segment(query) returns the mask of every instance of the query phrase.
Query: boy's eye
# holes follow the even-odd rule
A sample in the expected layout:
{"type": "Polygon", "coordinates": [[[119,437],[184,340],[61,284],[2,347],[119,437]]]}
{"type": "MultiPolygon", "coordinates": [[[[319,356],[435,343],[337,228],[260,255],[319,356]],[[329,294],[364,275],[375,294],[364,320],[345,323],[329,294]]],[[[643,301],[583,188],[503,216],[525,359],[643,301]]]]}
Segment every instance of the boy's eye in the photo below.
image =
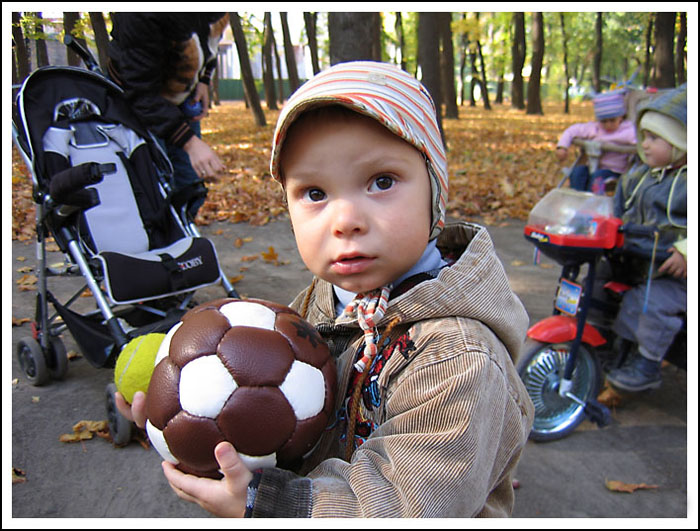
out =
{"type": "Polygon", "coordinates": [[[395,181],[393,177],[386,175],[381,175],[374,180],[371,186],[371,190],[386,190],[390,189],[393,185],[395,181]]]}
{"type": "Polygon", "coordinates": [[[316,188],[312,188],[307,190],[304,195],[306,199],[311,200],[309,201],[316,202],[321,201],[326,198],[326,194],[320,189],[316,188]]]}

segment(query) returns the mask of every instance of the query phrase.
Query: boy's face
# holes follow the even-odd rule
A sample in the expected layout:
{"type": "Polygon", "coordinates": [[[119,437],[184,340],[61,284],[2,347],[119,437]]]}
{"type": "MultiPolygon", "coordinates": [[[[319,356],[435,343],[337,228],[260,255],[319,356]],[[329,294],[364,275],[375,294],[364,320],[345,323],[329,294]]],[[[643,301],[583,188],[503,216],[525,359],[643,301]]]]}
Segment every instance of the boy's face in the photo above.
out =
{"type": "Polygon", "coordinates": [[[623,119],[622,115],[618,117],[599,120],[603,128],[607,133],[611,133],[617,130],[623,119]]]}
{"type": "Polygon", "coordinates": [[[646,130],[642,132],[643,136],[642,147],[647,162],[650,167],[663,167],[669,165],[672,161],[672,145],[662,138],[646,130]]]}
{"type": "Polygon", "coordinates": [[[427,245],[430,229],[431,215],[430,202],[431,194],[429,177],[425,161],[419,151],[372,119],[357,115],[305,120],[295,124],[293,132],[285,141],[281,162],[290,217],[301,257],[312,273],[343,289],[356,293],[365,292],[388,284],[406,272],[419,260],[427,245]]]}

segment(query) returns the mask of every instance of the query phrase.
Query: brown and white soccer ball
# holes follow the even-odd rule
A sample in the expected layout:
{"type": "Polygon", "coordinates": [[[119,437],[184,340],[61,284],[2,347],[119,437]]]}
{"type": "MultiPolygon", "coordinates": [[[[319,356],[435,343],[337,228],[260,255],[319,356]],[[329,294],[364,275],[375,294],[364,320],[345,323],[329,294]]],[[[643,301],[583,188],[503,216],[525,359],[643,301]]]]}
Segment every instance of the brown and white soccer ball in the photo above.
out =
{"type": "Polygon", "coordinates": [[[248,468],[290,466],[313,448],[332,415],[336,388],[336,368],[326,344],[314,327],[288,307],[262,300],[220,299],[191,308],[167,334],[156,357],[155,366],[146,397],[147,432],[150,440],[163,459],[172,463],[184,472],[207,477],[221,477],[213,448],[221,441],[230,441],[248,468]]]}

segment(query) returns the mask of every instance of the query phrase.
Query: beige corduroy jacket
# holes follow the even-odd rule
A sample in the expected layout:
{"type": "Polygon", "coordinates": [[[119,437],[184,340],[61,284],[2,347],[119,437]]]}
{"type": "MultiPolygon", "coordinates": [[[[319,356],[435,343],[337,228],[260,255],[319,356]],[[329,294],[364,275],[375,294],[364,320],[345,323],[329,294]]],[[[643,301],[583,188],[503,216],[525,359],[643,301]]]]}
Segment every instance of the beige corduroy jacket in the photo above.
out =
{"type": "Polygon", "coordinates": [[[303,301],[309,296],[306,317],[324,335],[337,359],[338,389],[336,408],[339,413],[334,425],[328,428],[298,474],[276,468],[263,470],[257,490],[252,515],[256,517],[505,517],[511,515],[514,498],[512,474],[526,442],[534,415],[534,409],[513,364],[524,341],[528,318],[523,306],[511,289],[487,231],[477,225],[459,223],[447,225],[437,242],[444,257],[451,254],[459,259],[451,266],[443,268],[436,277],[423,281],[390,301],[386,314],[378,324],[379,331],[398,316],[413,345],[405,352],[394,351],[378,374],[373,405],[362,402],[362,416],[375,428],[362,444],[354,450],[349,463],[344,457],[347,425],[344,412],[346,393],[362,335],[357,323],[336,316],[332,285],[319,280],[297,297],[292,306],[300,312],[303,301]]]}

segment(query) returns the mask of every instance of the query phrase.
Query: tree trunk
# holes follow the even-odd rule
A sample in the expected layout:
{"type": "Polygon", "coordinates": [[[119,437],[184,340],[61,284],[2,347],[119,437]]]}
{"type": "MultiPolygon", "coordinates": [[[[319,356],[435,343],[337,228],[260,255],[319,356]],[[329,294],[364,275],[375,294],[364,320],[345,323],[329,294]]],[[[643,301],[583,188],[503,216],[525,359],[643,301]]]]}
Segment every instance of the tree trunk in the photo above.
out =
{"type": "Polygon", "coordinates": [[[98,53],[98,59],[101,69],[106,72],[108,60],[108,54],[109,38],[103,14],[102,12],[88,12],[95,37],[95,41],[98,53]]]}
{"type": "Polygon", "coordinates": [[[16,69],[13,69],[13,84],[18,84],[23,82],[30,73],[30,62],[29,53],[24,38],[20,23],[21,17],[19,12],[12,11],[12,26],[13,48],[16,69]]]}
{"type": "MultiPolygon", "coordinates": [[[[84,38],[73,34],[74,29],[80,19],[80,12],[64,12],[63,15],[64,30],[65,34],[71,34],[81,45],[87,49],[87,44],[84,38]]],[[[82,59],[68,47],[66,47],[67,53],[67,61],[69,66],[83,66],[82,59]]]]}
{"type": "Polygon", "coordinates": [[[531,73],[528,85],[526,114],[543,114],[540,93],[540,82],[544,53],[544,39],[543,16],[541,12],[533,13],[532,27],[531,31],[532,37],[533,49],[531,63],[531,73]]]}
{"type": "Polygon", "coordinates": [[[300,85],[296,64],[296,60],[293,46],[291,40],[286,12],[280,12],[280,16],[283,33],[284,50],[290,88],[291,93],[294,93],[300,85]]]}
{"type": "Polygon", "coordinates": [[[467,61],[468,52],[468,48],[469,40],[466,31],[462,34],[461,43],[462,48],[460,60],[460,81],[461,85],[460,100],[460,105],[464,105],[466,91],[465,93],[466,86],[465,77],[467,61]]]}
{"type": "Polygon", "coordinates": [[[274,54],[275,60],[275,64],[278,77],[278,87],[279,99],[278,101],[281,105],[285,99],[284,81],[282,77],[281,63],[281,59],[278,50],[275,37],[272,31],[272,47],[274,54]]]}
{"type": "Polygon", "coordinates": [[[445,118],[455,119],[459,118],[458,113],[457,100],[454,81],[454,51],[452,39],[451,19],[453,15],[449,12],[442,12],[438,14],[438,19],[440,38],[442,45],[442,52],[440,58],[440,63],[442,87],[444,90],[445,118]]]}
{"type": "Polygon", "coordinates": [[[501,71],[498,78],[497,87],[496,97],[493,103],[499,104],[503,104],[504,98],[504,85],[505,87],[504,73],[505,72],[501,71]]]}
{"type": "Polygon", "coordinates": [[[674,35],[674,29],[676,13],[661,12],[657,12],[654,35],[655,46],[654,53],[654,67],[655,71],[654,84],[657,88],[670,88],[675,86],[673,47],[674,35]]]}
{"type": "Polygon", "coordinates": [[[524,96],[524,87],[522,73],[524,65],[526,54],[525,25],[525,17],[523,12],[514,12],[513,17],[512,61],[513,79],[511,89],[511,107],[518,109],[525,109],[524,96]]]}
{"type": "Polygon", "coordinates": [[[263,78],[267,107],[271,110],[278,110],[275,90],[273,70],[272,49],[272,33],[273,33],[271,12],[265,12],[264,17],[264,32],[263,55],[263,78]]]}
{"type": "MultiPolygon", "coordinates": [[[[46,41],[44,38],[39,38],[35,41],[36,51],[37,67],[43,67],[49,65],[48,51],[46,41]]],[[[41,12],[36,12],[37,20],[35,27],[35,33],[40,34],[44,34],[43,25],[41,22],[42,16],[41,12]]]]}
{"type": "Polygon", "coordinates": [[[374,55],[377,47],[373,40],[378,34],[373,27],[377,20],[372,13],[350,12],[328,12],[329,48],[330,64],[334,65],[338,63],[359,60],[381,60],[374,55]]]}
{"type": "Polygon", "coordinates": [[[478,71],[476,65],[476,54],[475,47],[470,46],[469,50],[470,70],[471,74],[470,89],[470,107],[476,107],[475,92],[475,88],[477,83],[481,84],[478,75],[478,71]]]}
{"type": "Polygon", "coordinates": [[[237,12],[230,12],[230,24],[233,34],[239,58],[240,68],[247,100],[253,112],[257,125],[262,126],[266,125],[265,117],[260,103],[260,99],[256,89],[249,57],[247,45],[239,16],[237,12]]]}
{"type": "Polygon", "coordinates": [[[687,12],[680,12],[680,30],[676,42],[675,68],[677,81],[679,85],[681,85],[686,82],[686,51],[685,51],[687,36],[687,12]]]}
{"type": "Polygon", "coordinates": [[[602,12],[597,13],[595,28],[596,41],[593,62],[593,79],[592,79],[594,91],[597,93],[601,93],[600,71],[603,49],[603,38],[602,29],[603,25],[602,20],[602,12]]]}
{"type": "Polygon", "coordinates": [[[569,88],[570,84],[569,82],[570,78],[568,62],[567,43],[567,37],[565,23],[564,13],[560,13],[560,21],[562,33],[563,43],[563,54],[565,77],[565,105],[564,112],[568,115],[570,111],[569,88]]]}
{"type": "Polygon", "coordinates": [[[439,46],[438,13],[423,12],[419,12],[418,17],[418,62],[421,72],[421,81],[432,97],[436,110],[436,116],[443,143],[446,147],[444,132],[442,128],[442,118],[441,114],[442,95],[439,62],[439,46]]]}
{"type": "Polygon", "coordinates": [[[477,45],[477,50],[480,61],[481,71],[480,82],[482,90],[482,94],[484,105],[485,110],[491,110],[491,106],[489,100],[487,80],[485,66],[482,52],[482,48],[479,40],[477,39],[476,43],[477,45]]]}
{"type": "Polygon", "coordinates": [[[318,56],[318,47],[316,29],[318,12],[303,12],[307,37],[311,58],[313,73],[315,75],[320,72],[320,68],[318,56]]]}
{"type": "Polygon", "coordinates": [[[399,46],[400,58],[400,66],[402,70],[406,71],[406,61],[405,40],[402,21],[401,12],[395,12],[395,30],[397,37],[399,46]]]}
{"type": "Polygon", "coordinates": [[[654,16],[650,13],[646,32],[645,49],[644,77],[644,88],[648,87],[651,75],[651,45],[654,23],[654,16]]]}

